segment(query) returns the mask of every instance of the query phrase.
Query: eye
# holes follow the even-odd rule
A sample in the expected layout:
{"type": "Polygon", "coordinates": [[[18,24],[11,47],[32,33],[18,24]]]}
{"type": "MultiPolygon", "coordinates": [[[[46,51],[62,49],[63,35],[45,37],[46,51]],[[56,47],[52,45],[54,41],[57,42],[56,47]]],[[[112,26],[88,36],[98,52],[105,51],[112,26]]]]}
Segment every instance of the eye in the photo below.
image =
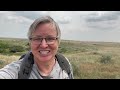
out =
{"type": "Polygon", "coordinates": [[[56,38],[52,37],[46,38],[48,41],[56,40],[56,38]]]}
{"type": "Polygon", "coordinates": [[[35,41],[41,41],[43,39],[41,38],[32,38],[34,42],[35,41]]]}

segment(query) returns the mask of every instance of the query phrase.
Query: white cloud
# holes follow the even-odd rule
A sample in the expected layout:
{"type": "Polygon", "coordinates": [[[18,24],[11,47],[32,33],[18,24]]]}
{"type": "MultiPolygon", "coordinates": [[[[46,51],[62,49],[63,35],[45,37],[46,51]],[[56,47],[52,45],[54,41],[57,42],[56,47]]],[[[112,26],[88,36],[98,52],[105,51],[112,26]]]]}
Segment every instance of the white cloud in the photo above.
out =
{"type": "Polygon", "coordinates": [[[17,16],[13,15],[14,16],[7,16],[6,18],[10,21],[12,21],[16,23],[22,23],[31,22],[32,24],[32,20],[30,20],[26,18],[21,16],[17,16]]]}
{"type": "Polygon", "coordinates": [[[49,15],[54,18],[57,23],[64,24],[70,23],[72,18],[70,17],[68,13],[70,12],[64,11],[51,11],[53,12],[49,12],[49,15]]]}
{"type": "Polygon", "coordinates": [[[12,12],[5,11],[1,12],[0,13],[0,17],[2,17],[3,22],[7,23],[5,22],[18,23],[24,23],[22,24],[27,23],[32,23],[32,20],[31,20],[27,18],[22,16],[16,15],[16,12],[12,12]]]}

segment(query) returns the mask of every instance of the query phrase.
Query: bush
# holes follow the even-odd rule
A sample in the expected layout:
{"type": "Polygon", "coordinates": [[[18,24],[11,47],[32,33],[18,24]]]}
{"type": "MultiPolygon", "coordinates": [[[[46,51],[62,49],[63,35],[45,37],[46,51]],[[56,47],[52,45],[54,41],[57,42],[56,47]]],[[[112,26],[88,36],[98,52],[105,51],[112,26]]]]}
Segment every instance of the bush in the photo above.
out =
{"type": "Polygon", "coordinates": [[[67,52],[67,49],[65,48],[59,48],[59,52],[58,50],[59,53],[63,53],[67,52]]]}
{"type": "Polygon", "coordinates": [[[12,45],[14,46],[11,46],[9,50],[10,50],[11,53],[21,52],[25,51],[25,48],[21,46],[16,45],[12,45]]]}
{"type": "Polygon", "coordinates": [[[100,62],[106,64],[106,63],[110,63],[112,59],[111,55],[102,55],[101,60],[100,58],[100,62]]]}
{"type": "Polygon", "coordinates": [[[7,53],[8,52],[9,44],[3,41],[0,41],[0,53],[7,53]]]}
{"type": "Polygon", "coordinates": [[[5,62],[2,60],[0,60],[0,65],[3,65],[5,62]]]}

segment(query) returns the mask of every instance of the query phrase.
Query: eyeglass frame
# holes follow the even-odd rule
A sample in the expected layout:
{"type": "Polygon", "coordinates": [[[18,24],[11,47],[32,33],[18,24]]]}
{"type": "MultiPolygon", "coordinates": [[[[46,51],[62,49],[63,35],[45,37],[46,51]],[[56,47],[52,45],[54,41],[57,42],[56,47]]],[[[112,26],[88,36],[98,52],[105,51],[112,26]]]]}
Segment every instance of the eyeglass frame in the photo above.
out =
{"type": "Polygon", "coordinates": [[[46,37],[45,38],[38,36],[40,37],[30,37],[29,40],[34,42],[34,44],[35,44],[37,45],[42,43],[43,39],[45,39],[46,43],[49,45],[51,45],[55,43],[55,41],[59,39],[58,35],[57,37],[46,37]],[[53,41],[49,42],[51,41],[48,39],[52,38],[53,41]],[[36,43],[35,42],[35,41],[36,39],[36,43]]]}

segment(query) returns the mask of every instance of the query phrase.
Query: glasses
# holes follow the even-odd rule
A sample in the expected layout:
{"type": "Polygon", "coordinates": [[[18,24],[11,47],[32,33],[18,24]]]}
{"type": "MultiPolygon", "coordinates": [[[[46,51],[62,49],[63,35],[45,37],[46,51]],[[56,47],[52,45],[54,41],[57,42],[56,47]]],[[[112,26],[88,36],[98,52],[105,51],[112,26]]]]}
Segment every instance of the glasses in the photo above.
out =
{"type": "Polygon", "coordinates": [[[37,37],[33,37],[29,39],[31,40],[33,44],[41,44],[43,40],[44,39],[45,39],[46,43],[50,45],[55,43],[56,41],[57,39],[58,41],[58,37],[45,37],[47,38],[37,37]]]}

